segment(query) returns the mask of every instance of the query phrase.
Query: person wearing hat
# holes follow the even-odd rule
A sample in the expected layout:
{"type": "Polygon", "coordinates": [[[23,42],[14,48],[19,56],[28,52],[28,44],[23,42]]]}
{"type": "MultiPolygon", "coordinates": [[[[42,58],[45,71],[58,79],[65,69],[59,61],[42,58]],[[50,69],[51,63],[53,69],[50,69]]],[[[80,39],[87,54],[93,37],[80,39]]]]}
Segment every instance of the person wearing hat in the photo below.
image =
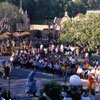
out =
{"type": "Polygon", "coordinates": [[[96,85],[94,84],[99,82],[96,80],[96,77],[94,73],[90,73],[89,77],[88,75],[88,80],[87,87],[88,91],[90,91],[92,95],[95,95],[95,91],[96,85]]]}

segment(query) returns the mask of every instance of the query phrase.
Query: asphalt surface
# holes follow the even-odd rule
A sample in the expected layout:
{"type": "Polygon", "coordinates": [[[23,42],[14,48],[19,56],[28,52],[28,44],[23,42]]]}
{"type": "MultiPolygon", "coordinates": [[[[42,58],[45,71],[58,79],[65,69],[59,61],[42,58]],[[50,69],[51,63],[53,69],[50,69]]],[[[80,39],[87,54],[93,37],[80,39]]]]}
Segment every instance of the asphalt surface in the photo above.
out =
{"type": "MultiPolygon", "coordinates": [[[[13,69],[10,75],[11,77],[10,76],[11,80],[10,78],[10,83],[9,85],[9,80],[4,79],[0,78],[0,87],[3,87],[3,89],[10,89],[11,93],[12,92],[11,94],[16,97],[17,97],[17,100],[37,100],[37,98],[31,97],[31,98],[27,96],[25,92],[24,91],[25,86],[27,79],[27,77],[28,75],[31,70],[28,70],[19,68],[17,69],[13,69]]],[[[63,79],[64,78],[58,78],[58,76],[55,76],[53,75],[40,72],[36,72],[35,78],[37,85],[38,93],[37,91],[37,96],[39,96],[39,90],[42,89],[42,84],[45,83],[52,81],[58,82],[59,83],[64,84],[63,79]]]]}

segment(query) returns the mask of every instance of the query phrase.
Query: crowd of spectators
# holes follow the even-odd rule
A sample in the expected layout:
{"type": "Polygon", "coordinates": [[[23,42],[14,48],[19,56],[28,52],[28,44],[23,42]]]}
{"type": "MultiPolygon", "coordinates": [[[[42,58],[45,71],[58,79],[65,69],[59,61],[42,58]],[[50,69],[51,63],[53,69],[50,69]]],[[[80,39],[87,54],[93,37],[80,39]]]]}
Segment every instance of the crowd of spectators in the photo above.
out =
{"type": "Polygon", "coordinates": [[[82,58],[85,54],[86,55],[85,60],[83,63],[79,64],[78,61],[79,56],[76,55],[76,49],[72,46],[65,47],[64,45],[59,43],[58,41],[53,41],[48,39],[40,39],[27,37],[25,38],[15,38],[2,41],[1,45],[11,46],[12,49],[11,54],[12,54],[10,59],[13,63],[15,67],[28,68],[35,68],[41,71],[50,73],[59,75],[60,76],[66,77],[76,73],[77,74],[81,76],[79,77],[86,78],[86,80],[88,76],[91,72],[95,71],[97,74],[100,73],[99,67],[98,66],[98,62],[97,60],[93,61],[93,66],[95,67],[91,67],[88,55],[88,52],[87,54],[83,48],[81,51],[79,51],[82,58]],[[67,54],[69,55],[65,56],[65,52],[69,53],[67,54]]]}
{"type": "Polygon", "coordinates": [[[85,62],[87,63],[84,63],[78,66],[77,70],[77,74],[82,78],[83,78],[87,79],[90,74],[91,73],[95,73],[98,77],[100,74],[100,66],[99,66],[96,64],[92,66],[88,63],[90,62],[85,62]]]}
{"type": "Polygon", "coordinates": [[[76,55],[76,50],[74,46],[70,46],[66,47],[62,44],[61,44],[57,41],[49,40],[48,38],[46,39],[40,39],[28,37],[22,37],[18,38],[10,38],[5,40],[1,40],[0,43],[0,51],[4,51],[9,47],[10,47],[9,52],[10,50],[11,56],[10,60],[13,62],[14,66],[14,67],[29,68],[35,68],[41,71],[50,73],[59,75],[60,76],[66,77],[71,75],[75,73],[79,75],[80,75],[81,78],[85,78],[87,79],[90,73],[94,71],[95,73],[99,74],[100,72],[100,68],[98,67],[99,65],[97,60],[94,60],[93,63],[92,67],[91,67],[89,59],[88,54],[85,49],[80,49],[79,52],[82,58],[86,58],[84,62],[80,64],[79,65],[78,60],[79,56],[76,55]],[[68,55],[66,56],[65,57],[65,53],[66,51],[68,55]]]}
{"type": "Polygon", "coordinates": [[[58,74],[60,76],[64,76],[72,74],[77,71],[76,70],[75,67],[78,61],[78,56],[73,57],[74,53],[73,53],[74,51],[70,49],[74,47],[68,46],[70,47],[64,47],[63,44],[61,44],[57,42],[53,41],[49,41],[48,39],[37,39],[39,40],[34,39],[34,40],[29,42],[29,44],[25,41],[27,40],[23,40],[23,44],[22,46],[24,47],[17,48],[16,51],[13,52],[11,57],[11,61],[12,61],[15,67],[28,68],[34,68],[34,67],[39,70],[45,72],[53,73],[54,74],[58,74]],[[66,50],[67,51],[71,53],[69,54],[73,54],[71,55],[66,57],[64,54],[66,50]]]}

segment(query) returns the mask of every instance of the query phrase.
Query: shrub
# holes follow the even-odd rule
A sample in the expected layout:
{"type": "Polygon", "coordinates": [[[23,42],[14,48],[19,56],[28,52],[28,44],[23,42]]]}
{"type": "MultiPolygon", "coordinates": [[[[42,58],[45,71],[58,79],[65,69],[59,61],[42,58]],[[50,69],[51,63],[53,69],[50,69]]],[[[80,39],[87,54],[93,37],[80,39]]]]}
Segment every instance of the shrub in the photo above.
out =
{"type": "Polygon", "coordinates": [[[40,91],[41,93],[45,92],[47,96],[48,96],[53,100],[60,100],[61,97],[62,87],[61,85],[55,82],[50,82],[48,83],[47,83],[43,85],[45,87],[40,91]]]}

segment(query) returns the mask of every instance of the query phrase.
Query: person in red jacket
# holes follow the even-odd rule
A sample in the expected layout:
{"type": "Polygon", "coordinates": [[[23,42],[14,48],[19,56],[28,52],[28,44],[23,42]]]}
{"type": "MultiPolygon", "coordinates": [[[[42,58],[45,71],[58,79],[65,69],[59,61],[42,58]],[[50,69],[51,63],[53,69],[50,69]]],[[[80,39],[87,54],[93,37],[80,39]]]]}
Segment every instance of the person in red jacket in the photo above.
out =
{"type": "Polygon", "coordinates": [[[92,95],[95,95],[95,91],[96,85],[95,83],[99,83],[98,82],[94,73],[92,73],[88,76],[88,80],[87,87],[88,91],[90,91],[92,95]]]}

